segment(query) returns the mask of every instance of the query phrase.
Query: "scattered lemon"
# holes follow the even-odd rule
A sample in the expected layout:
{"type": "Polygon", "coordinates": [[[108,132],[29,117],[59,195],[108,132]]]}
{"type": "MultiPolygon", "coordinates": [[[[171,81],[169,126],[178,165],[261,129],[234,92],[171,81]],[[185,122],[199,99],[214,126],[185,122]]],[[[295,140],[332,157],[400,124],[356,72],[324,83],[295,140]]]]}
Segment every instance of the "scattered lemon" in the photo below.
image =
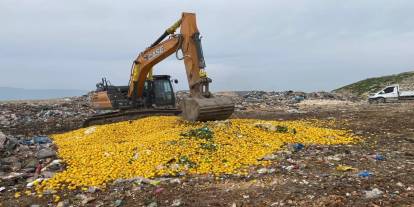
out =
{"type": "Polygon", "coordinates": [[[246,174],[249,166],[258,165],[269,165],[270,161],[259,161],[265,156],[281,149],[285,143],[319,144],[347,144],[356,142],[356,138],[349,131],[319,127],[333,125],[333,122],[309,121],[266,121],[254,119],[233,119],[225,121],[218,121],[189,123],[173,116],[159,116],[104,125],[81,129],[51,136],[59,149],[58,154],[68,165],[66,170],[58,173],[52,178],[37,185],[38,190],[53,190],[65,188],[71,190],[89,186],[104,187],[107,183],[119,178],[129,178],[139,176],[149,178],[157,176],[174,175],[183,172],[187,174],[211,174],[215,175],[226,174],[246,174]]]}
{"type": "Polygon", "coordinates": [[[53,195],[53,201],[56,203],[60,201],[60,196],[56,195],[53,195]]]}

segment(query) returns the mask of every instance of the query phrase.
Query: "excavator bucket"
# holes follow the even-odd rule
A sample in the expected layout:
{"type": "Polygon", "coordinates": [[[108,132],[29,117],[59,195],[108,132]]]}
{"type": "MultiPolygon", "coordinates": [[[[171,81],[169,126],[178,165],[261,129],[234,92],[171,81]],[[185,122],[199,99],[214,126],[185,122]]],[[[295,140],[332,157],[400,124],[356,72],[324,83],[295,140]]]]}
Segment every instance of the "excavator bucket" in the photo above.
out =
{"type": "Polygon", "coordinates": [[[183,98],[181,105],[182,112],[182,116],[185,120],[192,121],[203,121],[222,120],[226,119],[230,117],[234,111],[234,104],[232,100],[228,97],[213,97],[211,98],[183,98]]]}
{"type": "Polygon", "coordinates": [[[111,101],[108,95],[107,91],[101,91],[99,92],[94,92],[91,97],[91,99],[92,107],[96,109],[104,110],[108,109],[112,109],[112,106],[111,101]]]}

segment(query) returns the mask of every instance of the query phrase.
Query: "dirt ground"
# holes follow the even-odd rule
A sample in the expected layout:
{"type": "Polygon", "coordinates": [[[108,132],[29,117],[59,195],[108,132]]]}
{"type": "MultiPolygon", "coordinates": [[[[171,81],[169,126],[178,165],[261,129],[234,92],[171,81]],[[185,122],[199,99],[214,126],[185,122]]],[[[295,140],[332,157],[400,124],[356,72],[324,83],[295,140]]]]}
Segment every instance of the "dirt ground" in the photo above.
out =
{"type": "MultiPolygon", "coordinates": [[[[58,192],[62,206],[193,206],[349,206],[414,206],[414,103],[393,103],[379,105],[334,103],[336,104],[302,104],[295,113],[283,111],[239,111],[234,114],[233,118],[257,118],[271,120],[287,120],[308,119],[337,120],[336,128],[343,128],[351,130],[362,138],[358,144],[349,145],[324,146],[320,145],[306,146],[296,153],[288,149],[278,153],[271,167],[276,170],[271,173],[259,173],[260,166],[252,167],[250,175],[241,177],[231,176],[212,177],[208,175],[188,176],[169,178],[157,185],[138,185],[131,182],[127,182],[109,185],[106,189],[88,192],[79,191],[63,192],[58,192]],[[339,165],[346,165],[355,168],[348,171],[339,171],[335,169],[339,165]],[[369,171],[370,175],[366,177],[362,177],[357,174],[364,170],[369,171]],[[373,190],[378,193],[372,197],[369,192],[373,190]],[[375,155],[379,155],[384,159],[374,159],[375,155]],[[86,203],[85,198],[92,198],[86,203]]],[[[46,195],[41,198],[23,195],[15,200],[13,192],[0,193],[0,206],[29,206],[35,204],[41,206],[56,206],[51,195],[46,195]]]]}

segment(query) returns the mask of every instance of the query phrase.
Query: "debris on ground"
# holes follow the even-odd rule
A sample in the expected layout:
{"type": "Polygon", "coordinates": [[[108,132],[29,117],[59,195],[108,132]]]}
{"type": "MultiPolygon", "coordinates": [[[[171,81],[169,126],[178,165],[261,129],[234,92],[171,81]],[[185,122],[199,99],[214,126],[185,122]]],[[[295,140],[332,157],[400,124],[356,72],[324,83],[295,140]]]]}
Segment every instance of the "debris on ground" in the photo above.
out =
{"type": "MultiPolygon", "coordinates": [[[[0,102],[0,130],[4,133],[18,135],[23,135],[27,137],[54,132],[60,132],[81,127],[82,125],[82,120],[85,120],[89,116],[96,112],[90,107],[87,94],[85,96],[62,99],[39,101],[14,101],[0,102]]],[[[44,141],[43,138],[38,138],[33,141],[44,141]]]]}
{"type": "MultiPolygon", "coordinates": [[[[280,136],[301,137],[301,130],[283,123],[290,121],[306,120],[311,123],[319,122],[316,127],[344,130],[347,133],[354,133],[359,137],[358,142],[350,144],[320,144],[293,139],[283,143],[275,150],[264,151],[254,156],[256,164],[247,166],[244,174],[192,174],[191,170],[198,169],[200,160],[194,159],[194,155],[183,154],[177,155],[175,160],[165,159],[166,165],[153,165],[153,171],[172,171],[177,172],[175,176],[159,175],[147,178],[141,176],[116,178],[102,186],[91,186],[87,184],[72,190],[52,190],[38,191],[42,184],[71,169],[71,163],[61,156],[61,147],[52,134],[60,134],[81,128],[83,119],[94,113],[88,104],[87,97],[71,98],[59,100],[11,102],[0,102],[0,206],[82,206],[83,197],[92,199],[84,206],[115,206],[117,200],[122,200],[122,206],[190,206],[196,202],[202,206],[309,206],[409,206],[413,203],[414,189],[414,181],[411,174],[413,168],[414,120],[414,106],[409,103],[397,103],[390,105],[370,105],[330,94],[319,94],[320,98],[297,94],[282,96],[280,101],[273,97],[267,97],[270,93],[257,94],[255,102],[245,100],[253,97],[254,92],[244,98],[247,92],[239,96],[238,108],[232,118],[257,120],[251,124],[254,129],[264,133],[268,133],[277,138],[280,136]],[[40,151],[56,152],[54,156],[42,158],[37,157],[40,151]],[[304,144],[303,148],[296,150],[294,144],[304,144]],[[263,124],[263,128],[253,126],[257,124],[263,124]],[[361,173],[369,177],[362,177],[357,174],[361,173]]],[[[193,125],[177,131],[179,142],[167,142],[168,146],[177,147],[184,143],[198,143],[193,145],[207,154],[214,155],[224,147],[231,147],[228,142],[223,142],[217,129],[233,128],[234,123],[230,121],[220,121],[207,124],[193,125]],[[192,136],[185,136],[189,131],[192,136]]],[[[108,141],[116,141],[116,147],[108,148],[96,157],[104,157],[102,164],[109,175],[115,163],[109,160],[119,157],[115,152],[130,144],[123,139],[110,139],[108,141]]],[[[123,167],[133,164],[144,157],[151,157],[155,150],[151,149],[147,150],[135,149],[131,146],[131,150],[125,152],[127,158],[123,167]]],[[[122,133],[122,130],[104,132],[97,126],[78,131],[80,137],[100,136],[104,133],[122,133]]],[[[247,138],[246,134],[247,128],[240,127],[232,131],[235,140],[241,141],[247,138]]],[[[256,142],[246,146],[244,154],[250,155],[256,150],[250,147],[262,144],[264,149],[269,146],[259,138],[256,142]]],[[[79,149],[89,144],[80,141],[79,149]]],[[[230,161],[227,159],[219,159],[222,164],[230,161]]],[[[132,128],[139,131],[144,124],[132,128]]],[[[336,137],[327,136],[326,140],[334,140],[336,137]]],[[[89,157],[85,157],[84,162],[88,162],[89,157]]],[[[80,153],[73,149],[72,154],[80,153]]],[[[306,139],[315,139],[313,135],[306,139]]]]}
{"type": "Polygon", "coordinates": [[[338,165],[336,168],[336,170],[341,171],[349,171],[354,170],[356,169],[351,166],[343,165],[338,165]]]}
{"type": "Polygon", "coordinates": [[[365,191],[365,198],[367,199],[371,199],[380,197],[383,193],[384,192],[378,189],[379,188],[375,188],[369,191],[365,191]]]}
{"type": "Polygon", "coordinates": [[[369,171],[365,170],[360,172],[359,171],[358,176],[363,177],[369,177],[373,175],[373,173],[369,171]]]}
{"type": "Polygon", "coordinates": [[[386,158],[382,155],[378,154],[377,153],[374,157],[375,160],[380,161],[384,161],[385,159],[386,158]]]}

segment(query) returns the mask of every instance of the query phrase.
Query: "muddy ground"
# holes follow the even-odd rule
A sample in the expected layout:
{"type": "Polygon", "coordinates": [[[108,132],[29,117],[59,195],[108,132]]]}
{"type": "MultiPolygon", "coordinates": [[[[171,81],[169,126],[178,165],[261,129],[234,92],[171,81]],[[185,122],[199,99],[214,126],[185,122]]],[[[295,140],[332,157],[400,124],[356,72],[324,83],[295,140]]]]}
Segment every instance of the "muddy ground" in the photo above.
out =
{"type": "MultiPolygon", "coordinates": [[[[344,206],[414,206],[414,103],[396,103],[377,105],[371,105],[363,103],[353,104],[336,104],[306,104],[299,106],[295,113],[283,111],[239,111],[234,114],[234,118],[258,118],[272,120],[321,119],[337,121],[336,128],[344,128],[349,129],[362,138],[358,144],[351,145],[325,146],[318,145],[308,146],[301,150],[296,152],[289,149],[278,153],[270,168],[276,171],[269,173],[259,173],[260,166],[252,168],[249,176],[238,177],[232,176],[224,176],[216,178],[206,175],[186,177],[169,178],[157,185],[145,184],[138,185],[134,182],[126,182],[109,185],[107,189],[101,190],[59,192],[61,206],[209,206],[344,206]],[[339,171],[335,169],[339,165],[346,165],[355,168],[348,171],[339,171]],[[369,172],[366,178],[357,174],[364,170],[369,172]]],[[[32,205],[47,206],[56,206],[57,202],[52,202],[52,195],[45,195],[41,198],[23,195],[17,199],[14,198],[14,191],[2,191],[0,195],[0,206],[28,206],[32,205]]],[[[33,134],[42,129],[33,128],[33,134]]],[[[77,121],[71,120],[71,126],[77,121]]],[[[49,133],[56,132],[51,128],[49,133]]]]}

